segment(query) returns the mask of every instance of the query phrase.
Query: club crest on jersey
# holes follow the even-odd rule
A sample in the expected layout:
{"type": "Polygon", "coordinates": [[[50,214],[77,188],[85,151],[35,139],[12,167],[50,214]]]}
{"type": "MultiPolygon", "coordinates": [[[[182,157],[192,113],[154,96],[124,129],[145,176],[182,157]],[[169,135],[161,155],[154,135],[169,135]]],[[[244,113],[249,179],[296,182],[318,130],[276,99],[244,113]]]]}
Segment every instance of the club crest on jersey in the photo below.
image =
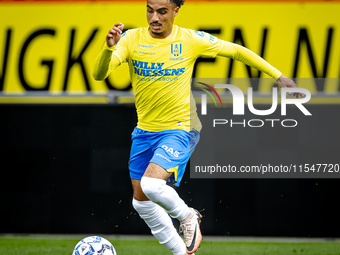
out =
{"type": "Polygon", "coordinates": [[[177,57],[181,55],[182,53],[182,44],[180,43],[172,43],[171,46],[171,54],[175,57],[177,57]]]}

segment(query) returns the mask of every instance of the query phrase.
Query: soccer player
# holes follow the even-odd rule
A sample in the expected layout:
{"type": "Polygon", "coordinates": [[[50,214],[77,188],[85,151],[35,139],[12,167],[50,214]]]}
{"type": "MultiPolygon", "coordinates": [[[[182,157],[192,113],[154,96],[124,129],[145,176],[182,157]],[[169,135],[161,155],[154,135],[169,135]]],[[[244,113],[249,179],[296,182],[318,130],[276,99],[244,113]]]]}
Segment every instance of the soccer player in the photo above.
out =
{"type": "Polygon", "coordinates": [[[260,57],[246,48],[226,41],[220,40],[208,33],[186,29],[174,25],[174,20],[185,0],[147,0],[147,19],[149,26],[144,28],[131,29],[122,34],[124,24],[116,23],[106,36],[106,41],[94,64],[93,77],[97,80],[103,80],[122,63],[128,62],[131,80],[135,95],[135,102],[138,118],[138,123],[132,134],[132,144],[129,164],[129,168],[133,189],[133,206],[149,227],[155,238],[175,255],[193,254],[200,245],[202,238],[200,227],[201,215],[197,210],[188,207],[173,188],[165,184],[169,178],[174,178],[174,183],[178,186],[183,176],[187,162],[199,139],[201,124],[196,112],[196,108],[190,87],[193,68],[196,59],[201,56],[210,57],[222,56],[235,59],[266,73],[275,79],[280,87],[296,87],[295,83],[286,77],[260,57]],[[180,221],[180,228],[184,233],[185,244],[173,226],[170,216],[180,221]]]}

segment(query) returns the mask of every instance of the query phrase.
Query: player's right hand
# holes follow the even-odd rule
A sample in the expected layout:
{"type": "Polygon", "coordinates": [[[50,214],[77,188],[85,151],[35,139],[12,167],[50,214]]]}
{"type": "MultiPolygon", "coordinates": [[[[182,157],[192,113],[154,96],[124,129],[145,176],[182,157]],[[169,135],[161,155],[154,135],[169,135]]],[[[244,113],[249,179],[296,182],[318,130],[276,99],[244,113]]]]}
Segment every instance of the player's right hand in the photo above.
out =
{"type": "MultiPolygon", "coordinates": [[[[279,87],[284,88],[289,87],[296,88],[297,86],[294,81],[290,79],[284,75],[282,74],[278,80],[277,81],[279,87]]],[[[296,98],[303,97],[307,96],[302,93],[293,93],[293,94],[296,98]]],[[[288,95],[290,95],[292,94],[288,92],[288,95]]]]}
{"type": "Polygon", "coordinates": [[[120,40],[122,33],[122,32],[124,28],[124,24],[120,23],[115,23],[114,27],[111,29],[109,31],[106,37],[106,42],[109,47],[111,47],[115,45],[120,40]]]}

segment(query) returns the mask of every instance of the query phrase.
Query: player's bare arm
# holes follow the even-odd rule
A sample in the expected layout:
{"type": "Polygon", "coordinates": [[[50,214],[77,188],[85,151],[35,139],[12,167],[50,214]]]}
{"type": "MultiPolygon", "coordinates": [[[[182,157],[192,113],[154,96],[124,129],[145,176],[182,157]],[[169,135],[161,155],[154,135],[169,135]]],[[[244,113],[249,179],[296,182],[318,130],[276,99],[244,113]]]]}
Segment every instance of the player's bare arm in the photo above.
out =
{"type": "Polygon", "coordinates": [[[122,33],[122,32],[124,28],[124,24],[120,23],[115,23],[114,27],[111,29],[109,31],[106,37],[106,42],[109,47],[111,47],[115,45],[120,40],[122,33]]]}

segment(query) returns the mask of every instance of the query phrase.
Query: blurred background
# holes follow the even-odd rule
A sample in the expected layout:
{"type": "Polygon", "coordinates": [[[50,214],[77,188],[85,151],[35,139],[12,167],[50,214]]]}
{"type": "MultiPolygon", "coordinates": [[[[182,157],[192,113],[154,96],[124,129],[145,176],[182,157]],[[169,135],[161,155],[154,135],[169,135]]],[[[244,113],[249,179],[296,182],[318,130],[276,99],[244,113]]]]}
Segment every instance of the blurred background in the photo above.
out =
{"type": "MultiPolygon", "coordinates": [[[[116,234],[150,234],[149,230],[131,206],[132,192],[127,164],[131,144],[130,135],[137,122],[127,64],[123,64],[104,81],[95,81],[92,77],[92,66],[105,41],[108,30],[117,22],[123,22],[126,29],[146,26],[146,1],[75,1],[2,1],[0,3],[0,199],[0,233],[93,233],[116,234]]],[[[308,124],[299,129],[291,141],[282,145],[279,129],[254,133],[253,149],[261,152],[264,159],[269,152],[271,160],[279,164],[284,152],[293,148],[297,156],[306,154],[304,149],[310,149],[309,159],[318,159],[320,163],[339,163],[340,59],[340,1],[209,1],[187,0],[174,21],[178,25],[187,28],[206,31],[221,39],[241,44],[261,56],[287,76],[295,79],[298,85],[312,92],[312,99],[306,107],[314,114],[308,124]],[[295,146],[307,142],[307,147],[295,146]]],[[[339,237],[340,221],[338,215],[340,184],[339,174],[327,179],[191,179],[187,170],[183,180],[177,191],[187,203],[201,211],[205,218],[202,231],[208,235],[245,236],[339,237]]],[[[219,78],[230,84],[237,78],[249,79],[249,85],[240,88],[245,92],[250,85],[258,95],[269,93],[274,84],[273,80],[252,84],[250,78],[267,78],[266,75],[235,61],[219,57],[215,59],[199,58],[196,63],[193,78],[219,78]]],[[[237,137],[237,150],[228,150],[229,158],[246,158],[252,153],[249,149],[249,129],[233,129],[233,137],[237,137]]],[[[245,118],[252,118],[248,112],[245,118]]]]}

